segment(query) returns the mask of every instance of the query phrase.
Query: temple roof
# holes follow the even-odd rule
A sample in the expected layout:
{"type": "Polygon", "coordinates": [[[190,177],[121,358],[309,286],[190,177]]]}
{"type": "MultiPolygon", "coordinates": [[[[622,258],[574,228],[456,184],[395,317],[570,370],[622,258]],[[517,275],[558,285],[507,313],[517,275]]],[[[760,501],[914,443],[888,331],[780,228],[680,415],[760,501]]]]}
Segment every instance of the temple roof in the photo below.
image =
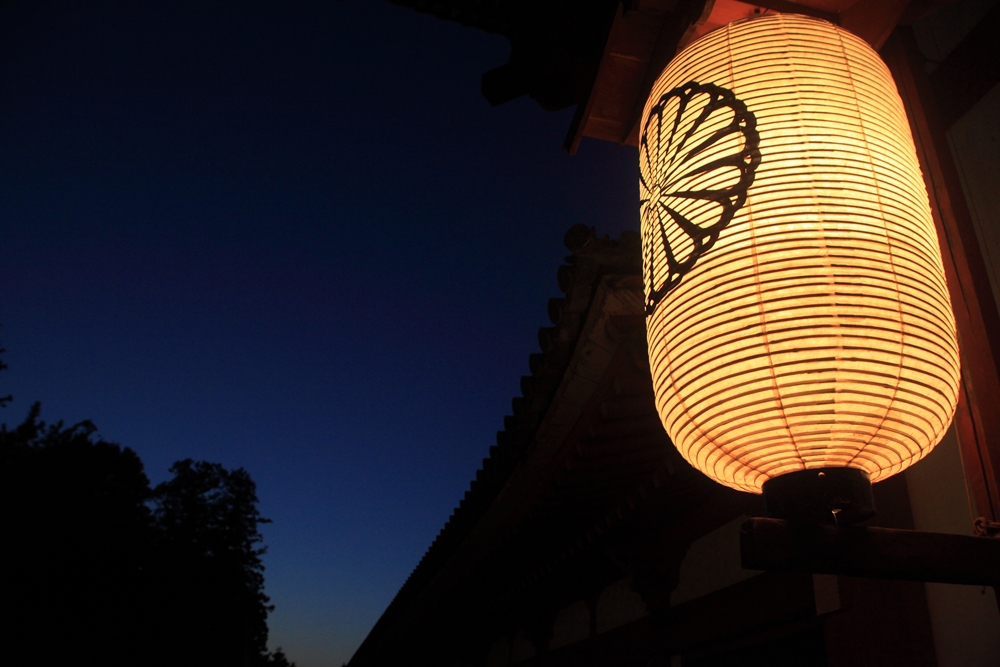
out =
{"type": "Polygon", "coordinates": [[[638,234],[626,232],[617,240],[595,237],[593,230],[579,224],[565,235],[571,254],[556,275],[564,297],[549,300],[549,314],[554,326],[539,330],[540,352],[529,356],[530,375],[521,378],[522,395],[512,399],[512,412],[465,496],[351,661],[352,666],[398,663],[413,651],[425,656],[454,650],[455,644],[487,645],[490,638],[482,635],[501,625],[516,609],[558,607],[566,591],[584,583],[605,585],[624,576],[612,553],[657,551],[632,544],[669,530],[673,536],[729,520],[748,499],[709,481],[680,458],[663,429],[656,412],[646,350],[638,234]]]}
{"type": "Polygon", "coordinates": [[[572,154],[584,136],[637,146],[639,117],[653,83],[678,50],[706,33],[729,22],[768,12],[805,14],[834,22],[857,34],[878,50],[897,24],[906,25],[951,0],[625,0],[437,0],[389,0],[396,4],[507,37],[512,45],[508,62],[483,74],[482,93],[494,106],[527,94],[545,110],[557,110],[577,106],[563,146],[572,154]]]}

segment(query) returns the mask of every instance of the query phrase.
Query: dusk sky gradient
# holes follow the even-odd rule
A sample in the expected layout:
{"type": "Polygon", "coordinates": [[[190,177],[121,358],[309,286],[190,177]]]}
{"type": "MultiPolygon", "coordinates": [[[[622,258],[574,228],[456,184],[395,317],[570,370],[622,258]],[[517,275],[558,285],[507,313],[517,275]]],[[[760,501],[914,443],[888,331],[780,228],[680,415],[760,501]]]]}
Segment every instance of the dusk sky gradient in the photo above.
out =
{"type": "Polygon", "coordinates": [[[574,111],[547,113],[526,97],[493,109],[479,93],[480,76],[508,59],[508,40],[376,0],[352,2],[60,2],[19,0],[0,4],[0,342],[10,369],[0,375],[0,393],[16,397],[0,420],[13,426],[37,399],[47,421],[94,421],[102,437],[137,451],[153,484],[164,479],[171,462],[188,457],[246,468],[257,483],[263,514],[275,521],[264,528],[272,648],[281,645],[300,667],[338,666],[349,659],[459,502],[516,396],[556,286],[564,232],[576,222],[595,226],[600,235],[638,229],[636,150],[586,139],[574,158],[559,149],[574,111]]]}

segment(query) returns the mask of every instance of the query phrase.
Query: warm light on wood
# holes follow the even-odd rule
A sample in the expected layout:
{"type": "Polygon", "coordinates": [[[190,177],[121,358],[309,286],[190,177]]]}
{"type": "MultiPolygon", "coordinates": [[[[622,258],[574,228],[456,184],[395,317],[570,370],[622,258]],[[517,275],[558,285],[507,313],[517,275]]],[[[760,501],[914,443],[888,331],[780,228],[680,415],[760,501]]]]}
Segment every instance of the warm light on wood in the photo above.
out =
{"type": "Polygon", "coordinates": [[[904,110],[887,68],[868,44],[827,22],[799,16],[777,15],[736,22],[705,36],[678,55],[655,84],[642,118],[640,146],[640,189],[649,354],[659,413],[672,440],[689,463],[723,484],[756,493],[772,477],[802,469],[842,466],[864,469],[874,482],[901,471],[930,452],[949,425],[958,399],[959,363],[955,326],[931,213],[904,110]]]}

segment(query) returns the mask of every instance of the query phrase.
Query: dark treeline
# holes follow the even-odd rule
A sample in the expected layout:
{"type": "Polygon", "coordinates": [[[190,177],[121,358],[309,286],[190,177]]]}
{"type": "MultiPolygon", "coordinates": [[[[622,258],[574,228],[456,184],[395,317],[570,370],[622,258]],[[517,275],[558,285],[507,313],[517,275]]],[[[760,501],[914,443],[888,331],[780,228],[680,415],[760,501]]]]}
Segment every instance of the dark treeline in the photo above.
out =
{"type": "Polygon", "coordinates": [[[172,478],[152,488],[134,451],[100,439],[89,421],[69,427],[41,422],[37,403],[18,427],[0,426],[0,438],[4,571],[3,599],[6,607],[4,662],[10,665],[148,665],[152,667],[290,665],[281,651],[267,652],[269,599],[264,593],[261,535],[257,526],[267,521],[258,512],[255,484],[244,469],[228,470],[218,464],[183,460],[171,467],[172,478]]]}

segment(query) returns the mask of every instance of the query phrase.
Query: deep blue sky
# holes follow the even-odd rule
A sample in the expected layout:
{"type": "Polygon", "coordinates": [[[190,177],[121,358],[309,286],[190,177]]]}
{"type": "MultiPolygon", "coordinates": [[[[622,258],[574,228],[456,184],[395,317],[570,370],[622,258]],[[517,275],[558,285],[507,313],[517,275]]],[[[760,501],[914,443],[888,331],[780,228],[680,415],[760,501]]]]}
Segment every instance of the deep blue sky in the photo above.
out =
{"type": "Polygon", "coordinates": [[[586,139],[574,158],[559,149],[573,112],[547,113],[526,98],[492,109],[479,93],[480,74],[507,61],[507,40],[381,2],[56,2],[23,0],[0,4],[0,338],[10,370],[0,376],[0,393],[16,396],[0,420],[16,424],[37,399],[47,420],[94,420],[102,436],[137,450],[155,484],[174,460],[189,457],[245,467],[257,482],[266,525],[267,590],[277,608],[271,619],[271,646],[282,645],[299,666],[339,665],[349,658],[457,504],[508,412],[556,287],[565,229],[580,221],[612,235],[638,227],[636,151],[586,139]]]}

